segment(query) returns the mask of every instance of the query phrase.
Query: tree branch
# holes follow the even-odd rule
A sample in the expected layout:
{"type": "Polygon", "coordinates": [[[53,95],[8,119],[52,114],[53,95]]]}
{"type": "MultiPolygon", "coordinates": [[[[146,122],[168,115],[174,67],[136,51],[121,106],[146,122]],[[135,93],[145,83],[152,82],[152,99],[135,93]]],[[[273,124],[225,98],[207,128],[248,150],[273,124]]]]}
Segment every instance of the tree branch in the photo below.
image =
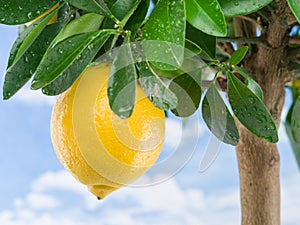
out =
{"type": "Polygon", "coordinates": [[[217,40],[217,42],[223,43],[230,42],[243,43],[254,44],[258,44],[263,43],[262,39],[259,37],[254,37],[250,38],[244,37],[218,37],[217,40]]]}
{"type": "MultiPolygon", "coordinates": [[[[259,44],[263,43],[263,40],[259,37],[250,37],[252,38],[244,37],[218,37],[217,40],[218,43],[234,42],[239,43],[255,44],[259,44]]],[[[288,41],[288,44],[291,44],[300,45],[300,37],[290,37],[288,41]]]]}
{"type": "Polygon", "coordinates": [[[291,44],[300,45],[300,37],[292,37],[290,38],[288,43],[291,44]]]}

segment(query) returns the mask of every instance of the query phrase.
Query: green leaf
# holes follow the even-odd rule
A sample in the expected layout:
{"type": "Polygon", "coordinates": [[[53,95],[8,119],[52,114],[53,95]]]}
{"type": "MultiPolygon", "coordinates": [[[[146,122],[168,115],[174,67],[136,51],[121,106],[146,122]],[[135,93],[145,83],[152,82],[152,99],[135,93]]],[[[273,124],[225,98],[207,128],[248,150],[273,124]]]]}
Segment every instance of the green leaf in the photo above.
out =
{"type": "Polygon", "coordinates": [[[150,4],[150,0],[141,0],[140,3],[135,11],[126,24],[124,28],[126,30],[130,30],[131,32],[132,37],[134,37],[144,21],[148,11],[150,4]]]}
{"type": "Polygon", "coordinates": [[[139,81],[144,92],[151,102],[157,107],[164,110],[168,110],[173,109],[177,106],[178,100],[176,96],[173,92],[169,90],[167,86],[163,81],[154,71],[150,69],[150,65],[145,62],[146,61],[139,63],[139,81]]]}
{"type": "Polygon", "coordinates": [[[24,32],[27,33],[26,37],[24,38],[22,42],[18,47],[16,54],[14,54],[14,59],[10,58],[10,62],[16,62],[27,50],[34,42],[35,40],[41,33],[53,16],[59,9],[59,7],[57,8],[46,16],[47,17],[42,18],[28,28],[30,32],[24,32]]]}
{"type": "Polygon", "coordinates": [[[3,89],[3,98],[8,99],[14,95],[32,76],[39,64],[50,43],[55,37],[61,28],[60,24],[55,23],[46,27],[34,42],[22,56],[12,65],[7,69],[3,89]]]}
{"type": "Polygon", "coordinates": [[[98,52],[104,44],[108,39],[111,34],[107,32],[103,31],[102,33],[98,35],[80,55],[62,74],[48,85],[43,88],[42,90],[44,94],[49,95],[56,95],[60,94],[68,89],[82,73],[84,70],[94,58],[98,52]]]}
{"type": "Polygon", "coordinates": [[[201,31],[214,36],[226,36],[226,22],[223,13],[219,4],[217,0],[209,0],[205,1],[201,0],[185,0],[186,4],[187,21],[193,26],[201,31]]]}
{"type": "Polygon", "coordinates": [[[27,28],[22,32],[21,32],[15,41],[11,49],[10,54],[8,61],[7,68],[9,68],[13,63],[15,59],[19,49],[25,39],[28,35],[34,28],[34,26],[31,26],[27,28]]]}
{"type": "Polygon", "coordinates": [[[83,15],[78,18],[73,20],[62,29],[55,39],[55,43],[57,43],[67,38],[77,34],[90,32],[95,31],[99,29],[104,17],[98,14],[94,13],[89,13],[83,15]]]}
{"type": "Polygon", "coordinates": [[[285,126],[287,135],[291,144],[298,166],[299,170],[300,168],[300,143],[295,141],[294,136],[292,130],[291,120],[292,114],[294,107],[294,103],[290,108],[287,115],[285,122],[285,126]]]}
{"type": "Polygon", "coordinates": [[[119,48],[113,61],[109,79],[108,84],[108,88],[107,92],[110,106],[113,112],[122,118],[128,118],[131,116],[134,106],[135,102],[136,88],[136,82],[137,76],[134,62],[131,50],[131,46],[126,43],[119,48]]]}
{"type": "Polygon", "coordinates": [[[230,60],[229,61],[229,65],[231,66],[239,64],[244,58],[248,50],[248,46],[244,46],[238,49],[234,52],[233,53],[231,56],[230,60]]]}
{"type": "Polygon", "coordinates": [[[109,9],[103,0],[83,0],[85,1],[79,0],[64,0],[79,9],[89,12],[92,12],[97,13],[104,16],[108,16],[108,17],[112,18],[112,15],[109,9]]]}
{"type": "MultiPolygon", "coordinates": [[[[153,65],[149,62],[148,65],[150,70],[155,74],[160,77],[174,78],[185,73],[188,73],[196,71],[198,69],[199,71],[199,58],[195,57],[194,58],[190,57],[185,59],[180,67],[176,70],[161,70],[153,65]]],[[[191,52],[190,54],[188,50],[187,51],[189,55],[191,55],[196,56],[191,52]]]]}
{"type": "Polygon", "coordinates": [[[222,9],[223,12],[226,17],[230,17],[242,15],[246,15],[257,11],[270,3],[273,0],[218,0],[222,9]]]}
{"type": "Polygon", "coordinates": [[[189,50],[185,52],[185,57],[188,58],[192,57],[196,55],[199,55],[202,51],[202,49],[196,44],[192,41],[188,39],[186,39],[185,42],[185,50],[189,50]]]}
{"type": "Polygon", "coordinates": [[[160,69],[165,70],[174,70],[181,66],[184,58],[185,30],[185,7],[184,0],[160,0],[151,14],[143,29],[143,48],[146,56],[150,62],[160,69]]]}
{"type": "Polygon", "coordinates": [[[60,1],[56,0],[49,0],[45,1],[35,0],[0,0],[0,23],[11,25],[22,24],[30,21],[36,18],[50,9],[58,2],[60,1]]]}
{"type": "Polygon", "coordinates": [[[230,72],[228,72],[228,91],[229,101],[234,113],[241,123],[251,132],[258,137],[269,142],[276,143],[278,140],[278,136],[276,126],[274,121],[270,113],[260,98],[256,95],[244,84],[234,75],[230,72]]]}
{"type": "Polygon", "coordinates": [[[202,92],[201,87],[201,74],[199,74],[200,70],[199,70],[192,72],[183,74],[173,79],[169,86],[169,89],[176,95],[178,99],[178,103],[176,108],[171,111],[177,116],[182,117],[187,117],[191,115],[198,109],[200,102],[202,92]]]}
{"type": "MultiPolygon", "coordinates": [[[[125,25],[130,18],[133,14],[139,5],[141,1],[142,0],[135,0],[131,6],[130,4],[130,7],[125,16],[122,18],[121,23],[123,25],[125,25]]],[[[128,4],[128,0],[124,0],[126,1],[124,3],[128,4]]],[[[126,4],[123,4],[123,9],[125,5],[126,4]]],[[[118,0],[121,1],[125,1],[123,0],[118,0]]]]}
{"type": "Polygon", "coordinates": [[[237,67],[235,67],[235,69],[238,73],[239,74],[245,78],[245,83],[248,88],[257,96],[262,100],[263,100],[263,92],[260,86],[246,71],[241,68],[237,67]]]}
{"type": "Polygon", "coordinates": [[[291,10],[298,21],[300,24],[300,0],[287,0],[288,3],[291,9],[291,10]]]}
{"type": "MultiPolygon", "coordinates": [[[[137,7],[141,0],[117,0],[112,6],[110,9],[111,13],[120,21],[122,25],[125,25],[128,20],[133,13],[134,11],[137,7]]],[[[115,24],[114,21],[107,19],[106,19],[104,23],[104,28],[114,28],[115,24]]]]}
{"type": "Polygon", "coordinates": [[[97,32],[92,32],[80,34],[71,37],[64,40],[48,50],[44,56],[42,60],[35,73],[34,78],[32,82],[31,89],[38,89],[44,87],[50,83],[63,73],[74,61],[81,57],[86,48],[92,48],[91,42],[102,34],[103,31],[95,31],[97,32]]]}
{"type": "Polygon", "coordinates": [[[190,40],[194,43],[207,54],[210,58],[215,59],[216,51],[216,37],[211,35],[209,35],[197,29],[196,29],[188,23],[187,22],[186,29],[186,38],[190,40]]]}
{"type": "Polygon", "coordinates": [[[239,138],[239,133],[234,120],[223,100],[218,91],[214,83],[212,83],[207,91],[202,103],[202,116],[204,120],[208,127],[215,136],[223,142],[229,144],[233,145],[237,145],[239,138]]]}
{"type": "Polygon", "coordinates": [[[293,110],[291,116],[291,126],[292,134],[294,138],[295,142],[298,142],[296,143],[300,144],[300,97],[298,96],[294,104],[293,110]]]}

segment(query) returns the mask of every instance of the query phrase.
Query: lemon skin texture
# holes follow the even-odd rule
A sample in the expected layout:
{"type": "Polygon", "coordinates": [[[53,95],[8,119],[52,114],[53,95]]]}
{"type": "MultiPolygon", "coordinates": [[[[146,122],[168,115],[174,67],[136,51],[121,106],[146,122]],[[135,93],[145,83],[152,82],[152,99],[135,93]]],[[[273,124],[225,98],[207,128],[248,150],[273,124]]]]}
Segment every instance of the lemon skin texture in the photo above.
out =
{"type": "Polygon", "coordinates": [[[164,141],[165,125],[164,111],[154,107],[138,86],[136,93],[136,101],[134,111],[129,119],[121,119],[111,111],[108,100],[107,93],[107,85],[111,64],[102,63],[96,66],[88,67],[85,71],[69,90],[59,96],[53,109],[51,121],[51,136],[53,145],[57,155],[63,166],[71,172],[79,181],[87,186],[89,190],[100,199],[102,199],[113,191],[123,186],[131,183],[142,175],[154,164],[158,157],[164,141]]]}

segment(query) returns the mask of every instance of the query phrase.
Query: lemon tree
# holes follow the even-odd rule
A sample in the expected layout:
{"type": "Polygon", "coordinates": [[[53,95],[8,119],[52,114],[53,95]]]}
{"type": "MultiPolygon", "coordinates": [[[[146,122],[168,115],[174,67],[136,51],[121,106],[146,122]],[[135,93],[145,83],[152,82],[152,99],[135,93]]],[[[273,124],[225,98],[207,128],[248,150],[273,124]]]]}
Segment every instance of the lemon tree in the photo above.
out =
{"type": "Polygon", "coordinates": [[[40,1],[36,0],[0,1],[0,24],[19,25],[23,27],[11,50],[3,85],[3,99],[9,99],[30,80],[32,89],[41,90],[46,95],[60,95],[53,112],[52,123],[53,144],[62,163],[98,197],[102,198],[112,191],[135,180],[156,162],[163,140],[163,112],[172,113],[179,117],[190,117],[201,107],[203,119],[211,133],[224,143],[236,146],[240,177],[241,193],[242,225],[257,224],[280,225],[280,209],[279,154],[276,146],[282,109],[285,98],[285,86],[292,92],[292,103],[285,122],[286,130],[295,154],[296,161],[300,167],[299,85],[300,75],[299,51],[300,47],[299,34],[300,0],[210,0],[206,1],[196,0],[57,0],[40,1]],[[226,91],[227,99],[221,97],[219,91],[226,91]]]}

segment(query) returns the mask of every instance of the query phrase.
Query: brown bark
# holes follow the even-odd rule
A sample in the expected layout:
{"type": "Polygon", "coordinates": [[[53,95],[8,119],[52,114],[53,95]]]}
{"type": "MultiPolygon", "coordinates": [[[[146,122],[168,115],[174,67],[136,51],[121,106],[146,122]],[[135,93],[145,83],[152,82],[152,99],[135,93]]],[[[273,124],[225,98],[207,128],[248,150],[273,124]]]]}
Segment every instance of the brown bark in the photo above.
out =
{"type": "MultiPolygon", "coordinates": [[[[238,123],[240,135],[240,141],[236,148],[240,178],[240,192],[242,212],[242,225],[280,225],[280,181],[279,177],[280,165],[279,155],[276,145],[262,140],[251,134],[248,130],[238,123]]],[[[244,68],[252,75],[261,86],[264,92],[264,102],[275,120],[278,128],[280,123],[280,117],[284,101],[285,93],[284,87],[285,79],[289,74],[286,68],[286,46],[288,35],[288,25],[283,22],[283,18],[286,13],[286,4],[283,0],[279,5],[279,10],[271,16],[267,27],[262,36],[262,44],[255,45],[250,48],[251,52],[245,60],[243,64],[244,68]]],[[[247,21],[247,24],[239,19],[235,21],[237,36],[252,37],[248,34],[253,35],[253,28],[247,21]]]]}
{"type": "MultiPolygon", "coordinates": [[[[262,140],[253,135],[239,123],[239,130],[241,138],[236,150],[238,162],[240,178],[241,199],[242,211],[242,225],[280,225],[280,184],[279,175],[280,165],[279,156],[276,145],[262,140]]],[[[255,75],[257,80],[263,88],[264,94],[264,101],[276,122],[279,128],[280,118],[285,95],[284,83],[280,75],[283,72],[278,67],[282,52],[266,48],[263,46],[259,46],[258,54],[250,58],[251,62],[246,63],[245,67],[250,73],[255,75]]]]}

